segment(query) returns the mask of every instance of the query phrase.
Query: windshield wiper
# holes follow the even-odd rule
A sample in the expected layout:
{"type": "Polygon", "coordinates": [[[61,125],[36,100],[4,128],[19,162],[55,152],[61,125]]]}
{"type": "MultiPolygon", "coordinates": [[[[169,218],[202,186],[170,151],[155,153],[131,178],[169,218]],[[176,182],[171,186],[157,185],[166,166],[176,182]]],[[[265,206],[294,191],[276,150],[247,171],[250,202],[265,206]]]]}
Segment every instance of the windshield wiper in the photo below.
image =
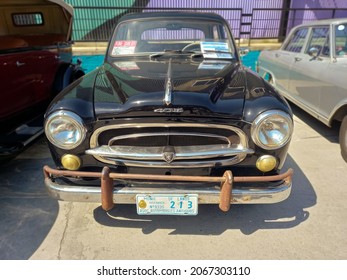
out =
{"type": "MultiPolygon", "coordinates": [[[[193,58],[199,58],[204,56],[204,54],[205,53],[213,53],[228,54],[230,55],[230,58],[233,58],[233,54],[232,52],[216,50],[205,50],[204,49],[204,53],[203,53],[199,53],[192,51],[173,50],[172,50],[165,50],[162,52],[154,53],[149,55],[149,59],[153,59],[167,55],[184,54],[190,54],[190,57],[193,58]]],[[[222,58],[224,57],[219,57],[222,58]]],[[[228,56],[227,58],[229,58],[228,56]]]]}
{"type": "Polygon", "coordinates": [[[228,51],[214,50],[204,50],[204,53],[220,53],[231,54],[232,56],[233,53],[228,51]]]}
{"type": "Polygon", "coordinates": [[[156,58],[167,55],[180,54],[194,54],[195,52],[190,51],[174,50],[165,50],[162,52],[151,54],[149,56],[150,59],[156,58]]]}

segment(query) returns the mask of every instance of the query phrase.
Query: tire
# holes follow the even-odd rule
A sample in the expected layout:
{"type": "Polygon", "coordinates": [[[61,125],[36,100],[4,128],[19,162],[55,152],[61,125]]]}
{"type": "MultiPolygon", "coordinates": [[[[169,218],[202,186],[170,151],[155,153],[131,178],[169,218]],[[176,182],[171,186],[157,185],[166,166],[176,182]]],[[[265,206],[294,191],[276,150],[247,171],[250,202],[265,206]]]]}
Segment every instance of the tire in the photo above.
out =
{"type": "Polygon", "coordinates": [[[347,114],[343,119],[341,123],[339,134],[339,141],[341,150],[341,154],[344,160],[347,162],[347,114]]]}

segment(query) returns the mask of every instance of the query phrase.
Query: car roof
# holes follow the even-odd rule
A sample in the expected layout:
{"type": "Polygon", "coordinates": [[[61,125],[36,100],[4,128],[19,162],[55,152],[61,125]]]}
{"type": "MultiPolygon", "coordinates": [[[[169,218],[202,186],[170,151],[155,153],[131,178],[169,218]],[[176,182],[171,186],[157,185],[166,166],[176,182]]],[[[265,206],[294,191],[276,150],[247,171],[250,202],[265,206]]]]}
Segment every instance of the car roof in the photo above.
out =
{"type": "Polygon", "coordinates": [[[194,18],[215,20],[225,22],[225,19],[221,16],[215,13],[210,13],[188,12],[177,11],[171,12],[171,11],[169,12],[154,12],[134,13],[130,13],[120,18],[119,22],[129,20],[147,18],[165,18],[169,17],[174,18],[194,18]]]}
{"type": "Polygon", "coordinates": [[[338,24],[343,23],[347,23],[347,18],[336,18],[332,19],[328,19],[313,21],[304,23],[297,26],[295,26],[295,28],[300,27],[310,26],[323,25],[338,24]]]}

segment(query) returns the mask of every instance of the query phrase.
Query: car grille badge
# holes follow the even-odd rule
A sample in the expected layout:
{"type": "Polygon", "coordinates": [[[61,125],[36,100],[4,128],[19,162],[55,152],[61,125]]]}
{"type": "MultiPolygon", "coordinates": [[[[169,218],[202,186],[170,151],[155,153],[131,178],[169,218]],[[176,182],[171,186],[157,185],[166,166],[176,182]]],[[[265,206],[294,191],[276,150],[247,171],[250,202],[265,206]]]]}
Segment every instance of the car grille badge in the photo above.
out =
{"type": "Polygon", "coordinates": [[[175,152],[174,147],[170,146],[166,146],[163,150],[162,156],[164,160],[168,163],[171,163],[175,158],[175,152]]]}

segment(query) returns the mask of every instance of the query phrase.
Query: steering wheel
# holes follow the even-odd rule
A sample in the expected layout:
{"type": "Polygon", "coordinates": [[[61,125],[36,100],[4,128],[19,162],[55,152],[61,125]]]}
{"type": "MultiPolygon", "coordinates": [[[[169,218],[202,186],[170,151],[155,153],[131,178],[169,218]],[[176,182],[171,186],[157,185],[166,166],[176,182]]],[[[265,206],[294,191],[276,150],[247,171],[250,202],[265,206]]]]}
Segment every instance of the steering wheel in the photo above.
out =
{"type": "Polygon", "coordinates": [[[198,42],[193,43],[189,44],[182,48],[182,52],[194,51],[198,51],[201,52],[201,50],[200,43],[198,42]]]}

